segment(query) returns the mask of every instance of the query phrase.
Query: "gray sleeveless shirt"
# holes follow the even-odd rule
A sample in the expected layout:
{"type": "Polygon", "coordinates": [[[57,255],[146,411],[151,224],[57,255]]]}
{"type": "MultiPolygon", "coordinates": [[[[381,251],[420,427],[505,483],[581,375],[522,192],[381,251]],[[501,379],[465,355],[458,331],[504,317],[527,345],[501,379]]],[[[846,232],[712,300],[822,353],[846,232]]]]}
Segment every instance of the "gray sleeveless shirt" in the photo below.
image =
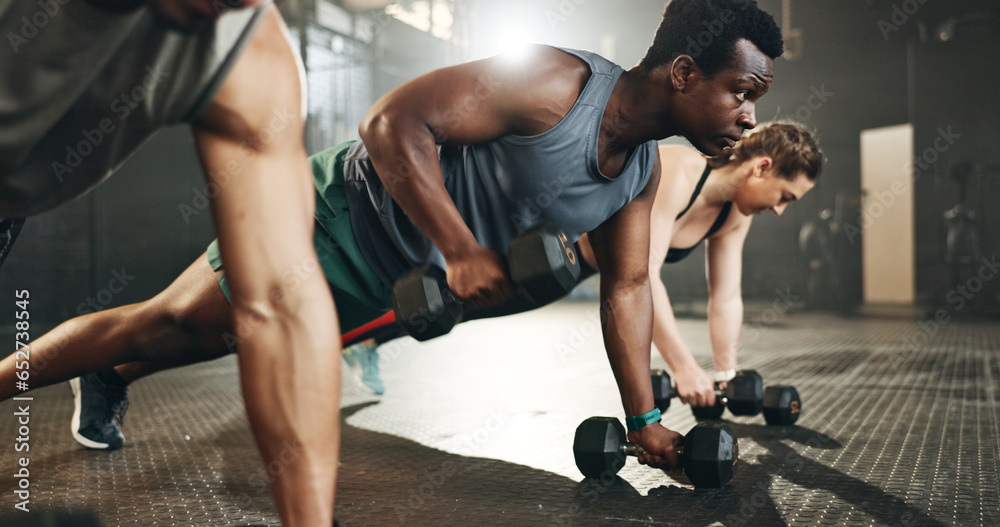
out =
{"type": "MultiPolygon", "coordinates": [[[[550,221],[563,228],[572,241],[599,226],[638,195],[648,182],[655,161],[656,141],[649,141],[631,150],[619,177],[609,179],[600,172],[598,161],[598,140],[605,107],[623,69],[594,53],[574,50],[562,50],[581,59],[590,66],[591,76],[574,105],[565,117],[550,130],[534,136],[508,135],[479,144],[438,147],[445,188],[477,241],[484,247],[504,254],[511,239],[519,233],[545,221],[550,221]]],[[[390,288],[398,276],[412,268],[427,263],[446,267],[442,255],[410,220],[391,197],[373,167],[363,143],[359,141],[350,146],[345,162],[344,175],[352,228],[360,250],[376,275],[390,288]]]]}
{"type": "Polygon", "coordinates": [[[0,48],[0,217],[22,217],[41,213],[80,195],[107,178],[163,126],[196,120],[209,106],[227,74],[249,42],[268,6],[231,11],[213,24],[193,34],[181,33],[157,20],[148,5],[122,13],[109,12],[76,0],[0,0],[0,33],[5,38],[0,48]]]}

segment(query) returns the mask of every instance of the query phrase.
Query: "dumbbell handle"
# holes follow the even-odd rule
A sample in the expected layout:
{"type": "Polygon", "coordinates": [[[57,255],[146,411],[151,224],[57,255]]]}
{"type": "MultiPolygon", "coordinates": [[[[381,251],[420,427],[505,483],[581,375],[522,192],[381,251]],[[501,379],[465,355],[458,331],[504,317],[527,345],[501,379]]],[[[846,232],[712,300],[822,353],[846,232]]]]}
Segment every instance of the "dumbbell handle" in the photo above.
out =
{"type": "MultiPolygon", "coordinates": [[[[646,453],[644,448],[637,444],[626,442],[621,445],[620,449],[622,453],[628,456],[638,456],[646,453]]],[[[680,458],[683,454],[683,445],[678,445],[674,448],[680,458]]]]}
{"type": "MultiPolygon", "coordinates": [[[[656,376],[660,375],[668,377],[668,382],[669,398],[679,398],[679,394],[674,383],[669,381],[669,374],[661,370],[654,370],[652,373],[656,376]]],[[[724,391],[719,388],[718,383],[715,383],[713,390],[715,397],[720,400],[722,405],[728,405],[728,399],[724,393],[724,391]]]]}
{"type": "MultiPolygon", "coordinates": [[[[717,400],[721,400],[721,404],[724,405],[728,404],[728,399],[722,390],[717,387],[713,388],[713,392],[717,400]]],[[[671,389],[672,390],[671,397],[675,398],[679,398],[679,394],[676,389],[677,388],[672,386],[671,389]]]]}

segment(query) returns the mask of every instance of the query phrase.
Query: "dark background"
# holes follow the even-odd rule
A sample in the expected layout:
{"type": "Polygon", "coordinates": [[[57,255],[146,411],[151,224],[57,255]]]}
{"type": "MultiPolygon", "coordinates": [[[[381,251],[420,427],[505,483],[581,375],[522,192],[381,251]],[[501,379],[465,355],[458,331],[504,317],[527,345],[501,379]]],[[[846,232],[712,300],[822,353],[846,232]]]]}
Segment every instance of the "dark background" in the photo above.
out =
{"type": "MultiPolygon", "coordinates": [[[[743,297],[767,303],[779,298],[778,291],[793,293],[799,306],[849,310],[861,304],[861,241],[845,235],[845,224],[860,225],[861,206],[859,133],[865,129],[911,122],[915,128],[915,153],[932,148],[939,129],[950,129],[960,137],[915,176],[916,290],[920,307],[946,307],[948,293],[982,269],[980,257],[994,258],[1000,250],[997,202],[1000,197],[1000,157],[995,148],[1000,120],[1000,1],[792,0],[790,25],[800,33],[799,57],[776,61],[774,86],[758,105],[758,119],[796,118],[817,131],[828,161],[816,188],[781,217],[758,216],[745,246],[743,297]],[[960,203],[975,212],[973,237],[948,259],[945,212],[960,203]],[[817,220],[827,210],[827,238],[821,247],[814,238],[799,243],[803,225],[817,220]],[[963,198],[957,174],[966,174],[963,198]]],[[[51,325],[96,307],[104,308],[145,300],[164,288],[201,253],[214,236],[208,209],[186,219],[182,205],[194,208],[204,185],[187,128],[163,130],[118,173],[94,192],[52,212],[29,219],[0,274],[0,320],[13,321],[14,290],[27,289],[31,294],[30,311],[36,326],[51,325]],[[108,284],[117,274],[126,276],[127,284],[108,284]]],[[[553,0],[513,1],[457,0],[446,2],[454,13],[453,42],[434,37],[378,11],[354,12],[348,26],[324,27],[311,2],[301,19],[298,1],[281,3],[295,39],[306,27],[311,114],[306,142],[311,153],[358,135],[355,129],[366,108],[379,96],[408,79],[435,68],[492,54],[503,46],[503,28],[515,28],[532,41],[595,50],[629,69],[642,57],[661,16],[663,0],[553,0]]],[[[671,297],[677,304],[705,300],[704,249],[664,271],[671,297]]],[[[992,314],[1000,303],[1000,280],[985,280],[963,309],[992,314]]],[[[761,0],[760,5],[783,24],[781,0],[761,0]]],[[[402,9],[417,9],[419,2],[401,2],[402,9]]]]}

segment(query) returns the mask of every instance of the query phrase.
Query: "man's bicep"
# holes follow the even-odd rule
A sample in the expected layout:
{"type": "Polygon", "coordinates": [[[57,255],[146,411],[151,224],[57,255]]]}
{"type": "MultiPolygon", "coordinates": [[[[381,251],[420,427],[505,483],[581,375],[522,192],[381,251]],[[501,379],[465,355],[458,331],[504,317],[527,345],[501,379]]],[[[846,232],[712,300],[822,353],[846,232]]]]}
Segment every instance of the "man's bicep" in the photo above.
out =
{"type": "Polygon", "coordinates": [[[413,119],[417,124],[430,130],[437,143],[470,144],[486,141],[505,134],[510,129],[508,101],[503,92],[508,88],[509,80],[499,80],[499,74],[487,59],[433,71],[403,85],[374,106],[372,111],[378,111],[378,104],[385,104],[384,113],[391,119],[413,119]]]}
{"type": "Polygon", "coordinates": [[[374,126],[387,126],[389,130],[416,126],[428,129],[439,144],[472,144],[486,141],[508,134],[529,135],[538,131],[531,129],[543,114],[557,122],[572,106],[579,92],[578,82],[568,81],[581,72],[567,67],[562,52],[541,46],[523,63],[514,63],[501,55],[432,71],[403,84],[376,102],[366,116],[362,124],[362,136],[374,126]],[[554,111],[561,114],[555,118],[546,113],[554,111]]]}
{"type": "Polygon", "coordinates": [[[303,94],[299,63],[284,34],[285,28],[276,9],[269,12],[246,49],[230,72],[206,113],[193,127],[197,146],[209,186],[222,255],[229,273],[234,300],[265,300],[280,283],[281,275],[296,263],[305,264],[313,255],[311,242],[313,183],[303,143],[304,122],[302,114],[303,94]]]}
{"type": "Polygon", "coordinates": [[[304,113],[306,100],[304,71],[301,62],[286,36],[287,29],[275,6],[270,6],[250,41],[226,76],[207,110],[193,126],[197,129],[207,129],[219,136],[225,136],[236,140],[246,149],[278,148],[286,145],[301,146],[303,141],[304,113]]]}

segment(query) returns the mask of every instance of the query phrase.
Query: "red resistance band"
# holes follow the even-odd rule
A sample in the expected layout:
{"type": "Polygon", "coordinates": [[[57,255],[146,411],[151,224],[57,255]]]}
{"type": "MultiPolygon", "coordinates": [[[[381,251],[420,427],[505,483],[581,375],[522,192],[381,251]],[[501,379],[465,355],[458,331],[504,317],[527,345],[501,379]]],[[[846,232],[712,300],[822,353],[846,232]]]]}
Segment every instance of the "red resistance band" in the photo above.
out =
{"type": "Polygon", "coordinates": [[[357,343],[367,339],[368,335],[391,326],[397,326],[395,312],[391,310],[380,317],[342,335],[342,347],[346,347],[357,343]]]}

